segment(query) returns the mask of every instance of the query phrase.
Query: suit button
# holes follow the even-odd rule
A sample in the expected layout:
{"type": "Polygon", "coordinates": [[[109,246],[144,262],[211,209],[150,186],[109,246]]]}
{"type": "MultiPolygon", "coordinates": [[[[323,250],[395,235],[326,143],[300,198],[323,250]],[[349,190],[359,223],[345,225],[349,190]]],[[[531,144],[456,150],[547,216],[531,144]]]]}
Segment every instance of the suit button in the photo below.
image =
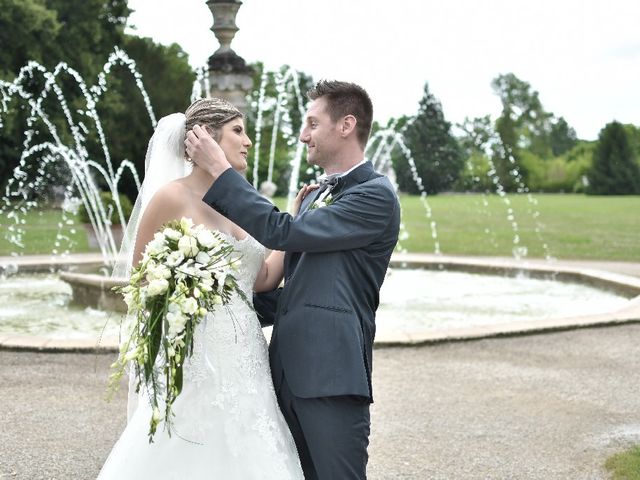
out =
{"type": "Polygon", "coordinates": [[[284,310],[283,308],[282,315],[286,315],[288,311],[289,310],[285,308],[284,310]]]}

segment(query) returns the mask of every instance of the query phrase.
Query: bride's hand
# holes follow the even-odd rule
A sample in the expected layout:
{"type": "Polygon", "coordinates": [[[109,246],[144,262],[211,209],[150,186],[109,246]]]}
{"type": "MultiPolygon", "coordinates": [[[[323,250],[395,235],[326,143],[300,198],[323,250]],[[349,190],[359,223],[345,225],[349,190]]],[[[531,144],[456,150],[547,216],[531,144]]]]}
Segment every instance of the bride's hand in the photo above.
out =
{"type": "Polygon", "coordinates": [[[307,195],[320,187],[318,184],[309,185],[305,184],[300,190],[297,195],[294,201],[293,210],[293,215],[298,215],[302,202],[307,195]]]}
{"type": "Polygon", "coordinates": [[[205,128],[195,124],[192,130],[187,132],[185,142],[186,151],[189,157],[194,163],[212,176],[214,181],[226,170],[231,167],[230,163],[227,161],[225,153],[219,145],[211,136],[205,128]]]}

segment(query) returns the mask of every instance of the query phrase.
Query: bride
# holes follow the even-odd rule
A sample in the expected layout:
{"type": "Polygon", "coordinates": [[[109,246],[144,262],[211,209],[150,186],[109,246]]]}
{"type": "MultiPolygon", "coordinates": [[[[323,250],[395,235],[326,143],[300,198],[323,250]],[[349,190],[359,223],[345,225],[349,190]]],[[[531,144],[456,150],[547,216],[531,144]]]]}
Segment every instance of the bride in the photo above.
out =
{"type": "MultiPolygon", "coordinates": [[[[172,407],[175,413],[171,437],[159,427],[152,443],[148,443],[148,431],[152,410],[144,386],[136,396],[130,383],[127,426],[111,452],[99,475],[98,479],[262,479],[267,480],[302,479],[303,475],[292,436],[278,406],[271,378],[266,341],[255,313],[237,296],[227,306],[207,315],[195,331],[193,355],[184,363],[184,388],[172,407]]],[[[124,259],[114,270],[114,275],[126,277],[141,259],[145,246],[164,222],[185,217],[220,232],[242,256],[242,263],[237,273],[238,284],[250,299],[252,291],[267,291],[276,288],[283,276],[283,253],[274,251],[265,260],[265,248],[234,224],[201,201],[211,182],[208,174],[185,159],[184,141],[186,132],[196,124],[207,127],[219,144],[234,169],[244,172],[251,142],[245,132],[242,114],[228,102],[214,98],[195,101],[184,114],[173,114],[161,119],[149,144],[145,167],[145,178],[123,244],[124,259]]],[[[307,191],[304,187],[296,198],[296,212],[307,191]]]]}

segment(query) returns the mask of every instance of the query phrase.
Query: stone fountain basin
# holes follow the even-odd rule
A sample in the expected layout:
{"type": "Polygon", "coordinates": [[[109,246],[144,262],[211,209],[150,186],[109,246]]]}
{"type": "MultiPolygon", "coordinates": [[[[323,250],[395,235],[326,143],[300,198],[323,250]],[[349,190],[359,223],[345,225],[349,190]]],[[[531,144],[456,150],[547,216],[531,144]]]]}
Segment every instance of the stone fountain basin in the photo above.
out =
{"type": "Polygon", "coordinates": [[[112,288],[125,285],[127,280],[107,277],[99,274],[91,273],[61,272],[59,275],[60,279],[70,285],[72,290],[72,303],[78,305],[87,306],[96,309],[114,311],[122,313],[126,313],[127,307],[122,298],[122,296],[112,291],[112,288]]]}

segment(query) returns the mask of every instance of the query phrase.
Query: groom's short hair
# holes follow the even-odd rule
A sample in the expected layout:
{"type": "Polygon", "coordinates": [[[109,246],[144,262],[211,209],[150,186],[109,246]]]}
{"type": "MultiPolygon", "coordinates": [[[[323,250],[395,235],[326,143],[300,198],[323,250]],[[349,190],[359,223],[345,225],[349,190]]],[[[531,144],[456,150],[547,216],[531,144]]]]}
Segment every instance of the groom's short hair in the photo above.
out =
{"type": "Polygon", "coordinates": [[[371,131],[373,112],[373,107],[371,99],[365,89],[356,84],[352,83],[332,80],[320,80],[316,85],[307,92],[307,96],[311,101],[323,97],[327,100],[327,112],[334,123],[348,115],[353,115],[356,119],[356,137],[364,150],[371,131]]]}

